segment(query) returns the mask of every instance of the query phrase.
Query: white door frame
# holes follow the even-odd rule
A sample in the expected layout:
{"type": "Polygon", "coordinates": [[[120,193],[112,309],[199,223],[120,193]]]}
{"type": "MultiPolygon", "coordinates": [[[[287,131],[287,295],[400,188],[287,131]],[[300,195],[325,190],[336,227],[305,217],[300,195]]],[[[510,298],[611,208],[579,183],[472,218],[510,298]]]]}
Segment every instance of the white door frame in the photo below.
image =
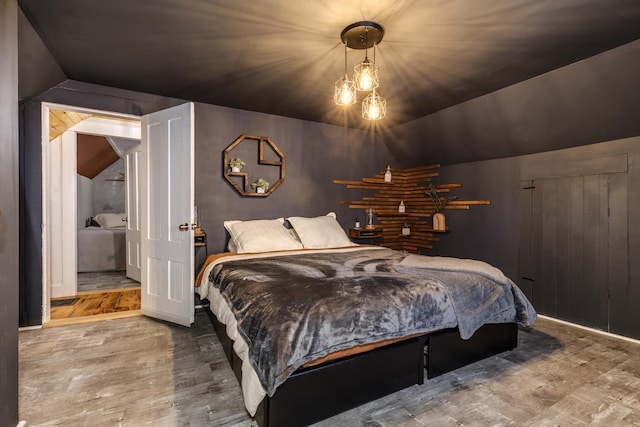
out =
{"type": "MultiPolygon", "coordinates": [[[[54,242],[50,236],[52,224],[50,218],[51,210],[50,173],[49,110],[53,109],[98,115],[105,118],[88,121],[83,121],[68,129],[68,131],[99,135],[111,136],[135,139],[141,139],[141,127],[140,122],[141,118],[137,116],[52,103],[43,102],[41,106],[41,118],[42,176],[42,281],[43,288],[42,299],[42,324],[50,322],[51,273],[51,257],[54,250],[60,250],[54,247],[54,242]],[[124,120],[118,123],[118,119],[124,120]],[[113,125],[119,123],[118,127],[113,125]]],[[[65,230],[73,235],[65,236],[65,250],[74,255],[74,260],[77,250],[76,246],[77,232],[75,226],[72,231],[65,230]]],[[[72,214],[76,218],[76,207],[73,205],[72,214]]],[[[72,277],[75,277],[75,270],[72,277]]]]}
{"type": "Polygon", "coordinates": [[[131,148],[124,153],[125,165],[125,209],[127,221],[126,226],[126,276],[139,282],[142,282],[141,263],[141,226],[140,203],[140,164],[142,144],[131,148]]]}

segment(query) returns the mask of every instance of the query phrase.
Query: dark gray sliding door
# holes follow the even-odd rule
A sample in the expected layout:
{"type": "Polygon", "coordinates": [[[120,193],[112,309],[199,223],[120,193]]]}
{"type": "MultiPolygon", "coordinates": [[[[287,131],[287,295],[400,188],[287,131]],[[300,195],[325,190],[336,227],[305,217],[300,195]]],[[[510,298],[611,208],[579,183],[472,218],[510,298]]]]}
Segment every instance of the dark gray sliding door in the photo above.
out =
{"type": "Polygon", "coordinates": [[[627,172],[537,179],[522,182],[521,215],[522,223],[520,253],[520,275],[519,284],[530,298],[539,313],[615,333],[626,321],[617,309],[624,303],[625,287],[629,284],[628,269],[627,204],[627,172]]]}

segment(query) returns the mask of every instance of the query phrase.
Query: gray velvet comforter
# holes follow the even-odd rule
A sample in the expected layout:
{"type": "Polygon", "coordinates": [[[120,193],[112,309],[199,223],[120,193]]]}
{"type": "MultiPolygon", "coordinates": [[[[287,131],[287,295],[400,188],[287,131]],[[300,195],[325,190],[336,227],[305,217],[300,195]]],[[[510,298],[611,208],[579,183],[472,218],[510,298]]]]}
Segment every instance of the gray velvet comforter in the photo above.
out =
{"type": "Polygon", "coordinates": [[[209,279],[227,301],[238,323],[238,330],[248,344],[250,361],[268,395],[273,395],[277,386],[302,365],[332,352],[362,344],[458,326],[463,340],[469,337],[484,323],[516,322],[529,327],[537,317],[531,305],[518,288],[500,272],[487,264],[471,261],[410,255],[386,249],[363,249],[349,252],[303,253],[221,262],[212,269],[209,279]]]}

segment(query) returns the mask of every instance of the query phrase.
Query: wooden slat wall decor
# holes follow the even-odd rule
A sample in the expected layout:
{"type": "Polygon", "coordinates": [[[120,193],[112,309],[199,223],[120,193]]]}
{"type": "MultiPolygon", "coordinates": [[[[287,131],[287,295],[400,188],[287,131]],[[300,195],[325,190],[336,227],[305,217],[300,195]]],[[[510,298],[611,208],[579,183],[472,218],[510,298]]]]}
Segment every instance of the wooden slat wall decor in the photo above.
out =
{"type": "MultiPolygon", "coordinates": [[[[372,209],[382,231],[381,245],[393,249],[416,253],[422,250],[432,249],[435,242],[439,241],[438,232],[433,229],[430,218],[436,212],[433,203],[425,194],[433,178],[438,176],[439,164],[403,169],[391,169],[392,177],[391,182],[384,182],[385,169],[371,178],[364,177],[359,181],[333,180],[333,184],[344,185],[349,189],[372,190],[378,191],[375,195],[354,201],[340,201],[342,205],[347,205],[352,209],[364,210],[372,209]],[[401,229],[404,223],[410,223],[411,233],[407,236],[401,234],[401,229]],[[405,213],[399,213],[399,207],[401,200],[405,206],[405,213]]],[[[490,205],[490,200],[453,200],[446,205],[445,210],[467,210],[474,205],[490,205]]],[[[462,187],[457,183],[435,185],[437,192],[446,195],[453,189],[462,187]]]]}

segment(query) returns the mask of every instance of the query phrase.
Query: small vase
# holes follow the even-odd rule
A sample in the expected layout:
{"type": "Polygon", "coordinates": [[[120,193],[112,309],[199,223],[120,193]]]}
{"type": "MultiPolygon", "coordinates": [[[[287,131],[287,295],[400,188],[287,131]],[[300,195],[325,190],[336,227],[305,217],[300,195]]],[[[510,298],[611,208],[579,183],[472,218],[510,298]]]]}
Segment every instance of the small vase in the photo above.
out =
{"type": "Polygon", "coordinates": [[[238,173],[236,172],[240,172],[240,168],[236,166],[232,167],[231,168],[231,172],[238,173]]]}
{"type": "Polygon", "coordinates": [[[408,236],[409,234],[410,236],[410,228],[406,227],[403,227],[401,231],[402,235],[408,236]]]}
{"type": "Polygon", "coordinates": [[[437,213],[433,215],[433,227],[434,231],[446,231],[446,227],[445,216],[441,213],[437,213]]]}
{"type": "Polygon", "coordinates": [[[388,183],[391,182],[392,178],[392,175],[390,170],[390,166],[388,166],[384,175],[384,182],[388,183]]]}
{"type": "Polygon", "coordinates": [[[265,188],[261,187],[257,187],[256,190],[256,192],[261,194],[265,193],[265,188]]]}

